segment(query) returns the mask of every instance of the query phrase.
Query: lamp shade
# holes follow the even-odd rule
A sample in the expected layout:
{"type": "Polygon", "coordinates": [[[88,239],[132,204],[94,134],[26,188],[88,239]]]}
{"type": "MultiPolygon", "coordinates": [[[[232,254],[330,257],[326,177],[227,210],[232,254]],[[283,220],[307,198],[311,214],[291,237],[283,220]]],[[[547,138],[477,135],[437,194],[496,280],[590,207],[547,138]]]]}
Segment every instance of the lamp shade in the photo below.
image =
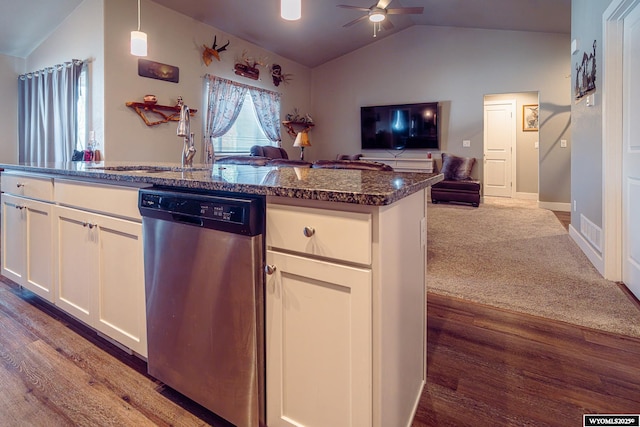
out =
{"type": "Polygon", "coordinates": [[[299,20],[301,17],[301,0],[281,0],[281,17],[286,20],[299,20]]]}
{"type": "Polygon", "coordinates": [[[307,132],[299,132],[297,135],[293,145],[295,147],[306,147],[311,146],[311,144],[307,132]]]}
{"type": "Polygon", "coordinates": [[[147,56],[147,34],[143,32],[139,31],[131,31],[131,54],[135,56],[147,56]]]}

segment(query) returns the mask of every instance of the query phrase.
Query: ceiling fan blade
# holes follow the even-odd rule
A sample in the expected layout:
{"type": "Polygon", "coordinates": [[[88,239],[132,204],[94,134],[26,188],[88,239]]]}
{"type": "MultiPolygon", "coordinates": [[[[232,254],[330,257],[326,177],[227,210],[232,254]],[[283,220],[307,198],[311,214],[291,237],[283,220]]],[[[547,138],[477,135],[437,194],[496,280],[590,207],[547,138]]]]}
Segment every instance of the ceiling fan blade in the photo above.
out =
{"type": "Polygon", "coordinates": [[[338,7],[347,9],[351,9],[361,11],[367,12],[370,10],[367,8],[359,7],[348,5],[335,5],[338,7]]]}
{"type": "Polygon", "coordinates": [[[342,26],[345,27],[349,27],[361,21],[368,19],[368,18],[367,14],[356,19],[351,21],[344,25],[342,26]]]}
{"type": "Polygon", "coordinates": [[[384,30],[390,30],[394,28],[394,26],[392,22],[388,19],[386,19],[381,22],[381,25],[384,30]]]}
{"type": "Polygon", "coordinates": [[[379,0],[376,6],[374,6],[381,9],[385,9],[388,7],[392,0],[379,0]]]}
{"type": "Polygon", "coordinates": [[[425,8],[421,7],[402,7],[404,8],[399,8],[387,9],[387,14],[422,14],[425,8]]]}

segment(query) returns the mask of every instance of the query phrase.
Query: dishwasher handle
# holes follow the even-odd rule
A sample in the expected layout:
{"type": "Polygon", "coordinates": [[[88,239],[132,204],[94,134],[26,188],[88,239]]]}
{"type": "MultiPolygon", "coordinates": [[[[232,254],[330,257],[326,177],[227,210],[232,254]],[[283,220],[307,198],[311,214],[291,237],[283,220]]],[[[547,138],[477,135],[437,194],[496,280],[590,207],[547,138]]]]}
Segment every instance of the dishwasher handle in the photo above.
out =
{"type": "Polygon", "coordinates": [[[204,225],[204,222],[202,218],[198,217],[189,216],[175,213],[172,213],[172,218],[174,222],[201,227],[205,226],[204,225]]]}

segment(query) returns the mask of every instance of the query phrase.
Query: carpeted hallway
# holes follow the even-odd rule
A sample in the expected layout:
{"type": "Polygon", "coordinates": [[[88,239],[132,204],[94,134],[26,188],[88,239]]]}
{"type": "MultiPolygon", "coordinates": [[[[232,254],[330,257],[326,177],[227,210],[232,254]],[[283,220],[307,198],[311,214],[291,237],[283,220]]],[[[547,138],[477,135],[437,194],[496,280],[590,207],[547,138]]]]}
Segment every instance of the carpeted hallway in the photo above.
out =
{"type": "Polygon", "coordinates": [[[452,204],[428,204],[428,289],[430,293],[445,295],[615,333],[640,338],[640,307],[621,288],[619,284],[604,280],[587,259],[552,212],[538,207],[535,201],[502,198],[486,198],[479,208],[452,204]]]}

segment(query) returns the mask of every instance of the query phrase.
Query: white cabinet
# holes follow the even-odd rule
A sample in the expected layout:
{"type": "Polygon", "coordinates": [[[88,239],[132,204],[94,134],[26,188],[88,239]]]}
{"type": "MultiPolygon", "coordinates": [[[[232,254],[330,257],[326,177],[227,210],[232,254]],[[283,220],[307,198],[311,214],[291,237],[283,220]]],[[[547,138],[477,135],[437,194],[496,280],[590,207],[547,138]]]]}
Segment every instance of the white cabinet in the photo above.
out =
{"type": "Polygon", "coordinates": [[[147,356],[146,333],[146,316],[143,269],[142,225],[137,206],[138,186],[109,185],[17,171],[4,171],[2,178],[2,274],[22,286],[30,290],[113,340],[143,356],[147,356]]]}
{"type": "Polygon", "coordinates": [[[146,330],[146,312],[144,282],[142,229],[141,218],[137,208],[138,188],[62,179],[55,179],[55,201],[54,228],[56,260],[56,279],[57,289],[55,304],[100,332],[144,357],[147,357],[146,330]]]}
{"type": "Polygon", "coordinates": [[[83,210],[56,206],[54,220],[56,232],[57,269],[57,291],[55,302],[59,307],[111,338],[146,357],[146,324],[142,248],[142,228],[141,223],[88,212],[83,210]]]}
{"type": "Polygon", "coordinates": [[[275,271],[266,278],[267,402],[267,423],[270,427],[289,426],[370,426],[372,413],[371,376],[371,269],[359,268],[267,250],[267,264],[275,266],[275,271]]]}
{"type": "Polygon", "coordinates": [[[15,196],[5,193],[2,197],[2,274],[18,284],[51,302],[54,301],[52,259],[52,204],[15,196]]]}
{"type": "Polygon", "coordinates": [[[395,171],[406,172],[413,172],[434,173],[434,158],[423,158],[395,157],[361,157],[361,160],[374,161],[387,164],[392,167],[395,171]]]}
{"type": "Polygon", "coordinates": [[[426,377],[426,229],[425,225],[426,203],[425,192],[418,192],[388,206],[370,206],[288,199],[273,197],[267,199],[266,244],[266,371],[267,423],[270,427],[361,427],[410,426],[426,377]]]}
{"type": "Polygon", "coordinates": [[[54,295],[54,285],[52,264],[52,219],[51,212],[52,208],[53,182],[51,178],[45,176],[5,172],[2,178],[2,254],[2,274],[9,278],[18,284],[49,301],[53,301],[54,295]]]}

